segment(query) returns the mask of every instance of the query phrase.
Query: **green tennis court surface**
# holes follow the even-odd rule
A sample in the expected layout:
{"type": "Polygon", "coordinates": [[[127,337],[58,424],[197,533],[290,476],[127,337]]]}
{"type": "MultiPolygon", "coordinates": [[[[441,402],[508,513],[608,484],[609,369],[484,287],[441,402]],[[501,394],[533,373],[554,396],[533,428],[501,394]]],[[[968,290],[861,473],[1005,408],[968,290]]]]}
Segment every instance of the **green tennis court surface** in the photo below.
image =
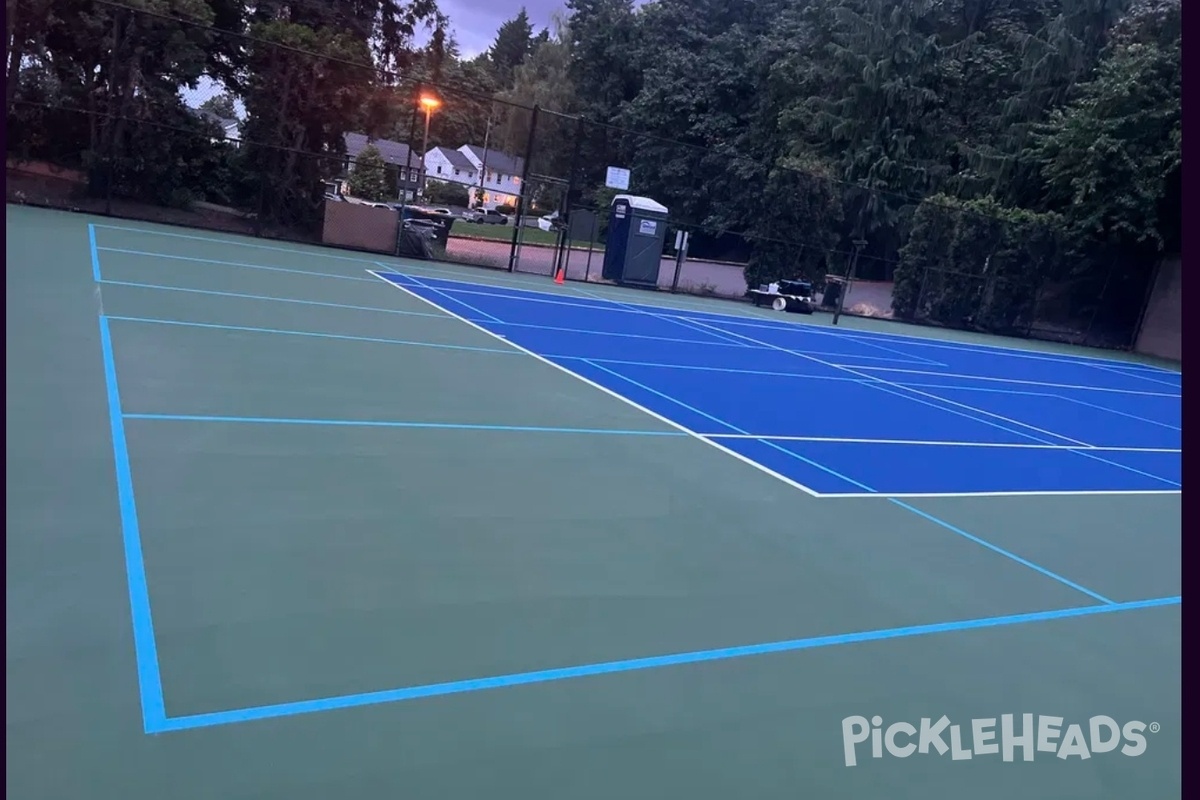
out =
{"type": "MultiPolygon", "coordinates": [[[[524,345],[535,328],[560,347],[574,336],[628,336],[627,362],[673,338],[648,327],[677,312],[779,320],[750,308],[539,280],[11,206],[7,207],[7,787],[12,797],[694,797],[1083,798],[1180,796],[1180,505],[1179,492],[910,497],[812,496],[738,446],[719,447],[691,427],[524,345]],[[892,724],[950,721],[934,744],[904,758],[859,742],[847,767],[842,720],[857,716],[892,724]],[[1143,752],[1072,755],[1073,723],[1090,744],[1090,719],[1145,724],[1143,752]],[[1046,751],[1017,744],[1013,761],[976,743],[971,722],[991,720],[997,749],[1015,742],[1001,731],[1004,714],[1037,727],[1061,718],[1046,751]],[[523,292],[549,292],[561,299],[553,325],[502,316],[523,292]],[[625,328],[600,331],[570,304],[639,304],[625,328]],[[478,284],[453,302],[440,280],[478,284]],[[486,324],[472,324],[460,300],[483,312],[486,324]]],[[[1157,404],[1179,378],[1112,363],[1114,380],[1138,375],[1157,404]]],[[[1147,474],[1157,471],[1131,453],[1105,457],[1147,474]]],[[[851,341],[820,318],[796,322],[851,341]]],[[[896,748],[921,738],[894,727],[896,748]]],[[[734,373],[710,385],[736,392],[734,373]]]]}

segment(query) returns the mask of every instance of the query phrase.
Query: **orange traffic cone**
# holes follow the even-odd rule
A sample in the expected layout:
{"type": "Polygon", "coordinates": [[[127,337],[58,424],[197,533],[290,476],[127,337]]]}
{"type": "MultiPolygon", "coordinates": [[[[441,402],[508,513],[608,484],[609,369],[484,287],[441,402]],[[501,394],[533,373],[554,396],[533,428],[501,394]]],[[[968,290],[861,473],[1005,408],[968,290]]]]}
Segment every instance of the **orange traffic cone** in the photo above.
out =
{"type": "Polygon", "coordinates": [[[560,285],[564,284],[564,270],[560,269],[556,271],[554,282],[560,285]]]}

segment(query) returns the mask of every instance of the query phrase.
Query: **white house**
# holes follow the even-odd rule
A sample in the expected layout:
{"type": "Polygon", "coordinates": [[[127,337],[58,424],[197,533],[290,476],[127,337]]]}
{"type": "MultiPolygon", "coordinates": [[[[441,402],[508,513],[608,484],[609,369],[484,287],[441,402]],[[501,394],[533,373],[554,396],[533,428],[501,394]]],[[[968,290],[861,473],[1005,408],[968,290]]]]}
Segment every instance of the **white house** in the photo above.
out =
{"type": "Polygon", "coordinates": [[[474,164],[459,151],[443,147],[438,147],[428,150],[423,159],[426,178],[431,181],[439,181],[458,184],[470,187],[477,187],[479,183],[479,174],[474,164]]]}
{"type": "Polygon", "coordinates": [[[395,185],[397,198],[408,202],[414,199],[421,180],[422,161],[415,150],[411,152],[407,144],[384,139],[373,139],[361,133],[347,133],[344,137],[346,154],[342,170],[346,177],[351,172],[356,158],[369,146],[375,147],[379,152],[395,185]]]}
{"type": "Polygon", "coordinates": [[[228,119],[202,109],[198,109],[193,113],[221,129],[221,137],[214,138],[214,142],[228,142],[236,147],[240,145],[240,122],[236,119],[228,119]]]}
{"type": "Polygon", "coordinates": [[[425,154],[424,165],[427,179],[456,183],[474,189],[472,205],[489,209],[504,205],[516,206],[520,192],[520,177],[523,167],[523,159],[499,151],[489,150],[473,145],[465,145],[455,150],[443,147],[432,148],[425,154]]]}

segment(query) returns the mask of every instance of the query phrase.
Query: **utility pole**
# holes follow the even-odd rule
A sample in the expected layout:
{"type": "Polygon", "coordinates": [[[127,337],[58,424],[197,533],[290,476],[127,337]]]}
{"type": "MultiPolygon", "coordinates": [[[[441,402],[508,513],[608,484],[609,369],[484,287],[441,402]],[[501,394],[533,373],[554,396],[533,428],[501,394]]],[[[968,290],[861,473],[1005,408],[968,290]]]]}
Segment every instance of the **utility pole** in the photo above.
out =
{"type": "Polygon", "coordinates": [[[481,206],[483,204],[486,191],[485,184],[486,167],[489,150],[490,134],[493,122],[491,110],[490,110],[486,128],[483,149],[483,153],[481,160],[478,201],[481,206]]]}

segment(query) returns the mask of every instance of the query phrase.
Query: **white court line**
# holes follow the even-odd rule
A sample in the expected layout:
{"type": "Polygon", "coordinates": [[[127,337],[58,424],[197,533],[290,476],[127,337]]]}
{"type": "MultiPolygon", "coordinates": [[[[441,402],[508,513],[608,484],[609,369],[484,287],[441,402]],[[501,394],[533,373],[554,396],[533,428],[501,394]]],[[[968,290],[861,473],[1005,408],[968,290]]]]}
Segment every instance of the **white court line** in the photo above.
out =
{"type": "Polygon", "coordinates": [[[1132,378],[1139,380],[1146,381],[1178,389],[1181,387],[1178,384],[1165,381],[1139,374],[1131,374],[1131,371],[1122,371],[1122,369],[1105,365],[1091,364],[1090,367],[1119,375],[1126,378],[1132,378]]]}
{"type": "Polygon", "coordinates": [[[901,445],[977,448],[1024,449],[1075,451],[1081,450],[1115,452],[1180,453],[1182,449],[1127,446],[1089,446],[1075,447],[1068,445],[1021,443],[973,442],[934,440],[916,440],[869,438],[822,437],[794,435],[784,435],[701,433],[706,438],[809,442],[818,443],[901,445]]]}
{"type": "MultiPolygon", "coordinates": [[[[819,327],[785,322],[776,322],[764,327],[792,330],[798,329],[855,339],[860,337],[902,341],[917,345],[973,352],[1003,352],[1019,357],[1076,364],[1105,364],[1132,369],[1178,376],[1178,371],[1154,366],[1094,356],[1063,354],[1044,354],[1012,346],[980,343],[958,343],[911,335],[869,331],[853,331],[849,333],[835,333],[819,327]]],[[[128,226],[97,223],[93,226],[98,229],[116,230],[188,240],[211,242],[244,247],[380,266],[380,262],[374,259],[340,256],[312,246],[307,248],[264,245],[253,241],[243,241],[244,237],[229,235],[224,238],[176,233],[128,226]]],[[[696,310],[708,316],[737,321],[745,325],[754,320],[769,321],[764,317],[749,315],[696,310]]],[[[668,311],[683,311],[678,308],[649,303],[629,303],[668,311]]],[[[447,281],[476,286],[487,285],[467,280],[445,278],[447,281]]],[[[388,265],[388,272],[408,269],[411,264],[388,265]]],[[[562,296],[541,290],[521,289],[523,291],[550,296],[562,296]]],[[[428,269],[417,262],[410,262],[419,268],[428,269]]]]}
{"type": "Polygon", "coordinates": [[[1173,425],[1121,411],[1069,397],[1058,395],[1052,395],[1066,401],[1093,408],[1117,415],[1177,431],[1181,431],[1181,428],[1173,425]]]}
{"type": "Polygon", "coordinates": [[[818,493],[806,486],[698,434],[694,431],[657,413],[618,393],[522,346],[517,344],[454,312],[414,292],[407,287],[387,280],[374,270],[366,270],[387,285],[396,288],[471,327],[548,366],[582,382],[701,442],[718,450],[788,485],[801,490],[810,496],[817,497],[818,493]]]}
{"type": "Polygon", "coordinates": [[[682,317],[642,310],[631,305],[622,302],[600,297],[585,290],[579,290],[584,294],[592,298],[610,305],[618,305],[618,309],[605,308],[599,310],[627,310],[633,313],[678,325],[694,332],[700,332],[710,337],[715,336],[723,341],[745,348],[750,347],[743,342],[738,342],[723,334],[717,334],[713,332],[701,330],[682,317]]]}
{"type": "MultiPolygon", "coordinates": [[[[1003,378],[957,373],[947,373],[934,371],[916,370],[887,367],[861,366],[856,369],[883,372],[891,372],[949,378],[1028,385],[1052,388],[1093,391],[1145,396],[1172,397],[1182,397],[1177,393],[1156,392],[1148,391],[1120,389],[1116,388],[1046,382],[1011,378],[1003,378]]],[[[968,388],[962,387],[946,386],[941,388],[968,388]]]]}
{"type": "MultiPolygon", "coordinates": [[[[936,400],[1009,422],[1009,423],[1041,432],[1078,445],[1086,445],[1085,448],[1073,449],[1069,452],[1145,477],[1174,486],[1181,486],[1176,482],[1160,476],[1103,458],[1086,451],[1094,448],[1088,443],[1038,428],[1007,417],[943,398],[938,396],[878,378],[873,378],[848,367],[835,367],[857,375],[892,386],[903,391],[924,395],[936,400]]],[[[784,348],[775,346],[747,337],[742,337],[748,340],[786,352],[790,352],[794,355],[833,367],[834,365],[811,356],[784,348]]],[[[897,394],[873,383],[868,383],[872,388],[893,394],[897,394]]],[[[1020,434],[1037,441],[1037,437],[1027,434],[1020,434]]],[[[952,409],[943,409],[944,412],[955,413],[952,409]]],[[[986,420],[975,420],[987,424],[986,420]]],[[[905,395],[899,394],[896,396],[905,397],[905,395]]]]}

